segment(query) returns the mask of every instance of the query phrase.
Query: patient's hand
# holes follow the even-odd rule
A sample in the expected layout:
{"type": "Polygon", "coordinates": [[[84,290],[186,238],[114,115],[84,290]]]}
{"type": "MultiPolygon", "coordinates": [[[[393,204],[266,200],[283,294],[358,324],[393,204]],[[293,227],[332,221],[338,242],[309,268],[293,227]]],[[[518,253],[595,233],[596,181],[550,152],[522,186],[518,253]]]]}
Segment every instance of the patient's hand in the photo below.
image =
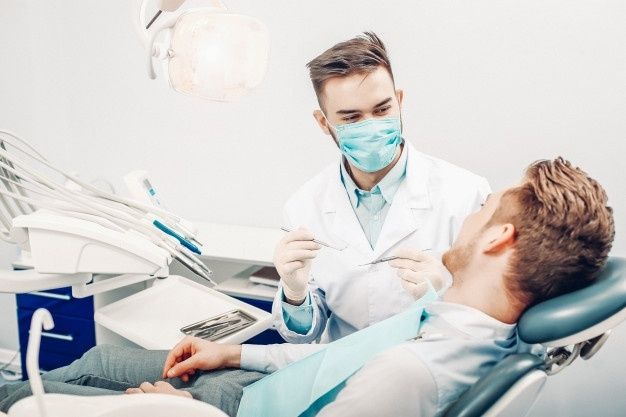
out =
{"type": "Polygon", "coordinates": [[[175,389],[172,385],[164,381],[157,381],[154,385],[148,382],[144,382],[137,388],[130,388],[126,390],[127,395],[128,394],[155,393],[172,395],[184,397],[189,398],[193,398],[189,392],[175,389]]]}
{"type": "Polygon", "coordinates": [[[208,370],[219,369],[229,367],[239,367],[241,355],[241,345],[227,345],[219,344],[194,337],[187,336],[170,351],[166,359],[163,370],[163,378],[170,378],[179,377],[186,382],[189,380],[189,376],[194,374],[196,370],[208,370]]]}

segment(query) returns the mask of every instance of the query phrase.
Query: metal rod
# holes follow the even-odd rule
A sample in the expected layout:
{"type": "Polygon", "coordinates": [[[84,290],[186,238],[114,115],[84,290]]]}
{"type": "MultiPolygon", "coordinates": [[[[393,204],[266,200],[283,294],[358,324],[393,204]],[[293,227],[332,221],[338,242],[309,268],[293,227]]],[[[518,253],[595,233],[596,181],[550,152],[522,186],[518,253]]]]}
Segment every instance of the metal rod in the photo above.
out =
{"type": "MultiPolygon", "coordinates": [[[[326,247],[334,249],[339,251],[343,251],[346,247],[347,246],[341,247],[335,246],[317,239],[312,239],[312,241],[326,247]]],[[[279,228],[283,231],[288,232],[293,232],[293,230],[286,227],[279,228]]]]}
{"type": "MultiPolygon", "coordinates": [[[[385,257],[371,262],[358,265],[359,266],[365,266],[372,265],[385,262],[391,261],[402,257],[396,256],[388,256],[390,257],[385,257]]],[[[431,248],[429,248],[421,250],[422,252],[432,250],[431,248]]]]}
{"type": "Polygon", "coordinates": [[[149,29],[156,20],[162,13],[162,10],[159,10],[152,18],[149,22],[146,27],[146,29],[149,29]]]}

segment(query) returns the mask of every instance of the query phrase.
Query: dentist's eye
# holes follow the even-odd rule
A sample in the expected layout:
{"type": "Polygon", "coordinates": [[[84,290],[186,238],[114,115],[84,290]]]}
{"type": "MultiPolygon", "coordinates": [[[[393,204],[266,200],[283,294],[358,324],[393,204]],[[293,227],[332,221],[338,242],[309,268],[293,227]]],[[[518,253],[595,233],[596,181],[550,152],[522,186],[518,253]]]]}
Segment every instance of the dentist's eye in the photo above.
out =
{"type": "Polygon", "coordinates": [[[376,114],[384,114],[390,110],[391,106],[386,106],[381,108],[380,108],[376,110],[376,114]]]}

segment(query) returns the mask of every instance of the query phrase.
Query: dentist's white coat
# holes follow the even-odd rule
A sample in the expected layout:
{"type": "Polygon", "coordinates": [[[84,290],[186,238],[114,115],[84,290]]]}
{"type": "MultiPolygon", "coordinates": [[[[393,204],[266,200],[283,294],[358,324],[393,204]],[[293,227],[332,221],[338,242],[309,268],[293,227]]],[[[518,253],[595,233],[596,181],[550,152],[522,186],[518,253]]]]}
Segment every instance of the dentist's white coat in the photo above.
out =
{"type": "Polygon", "coordinates": [[[305,227],[312,231],[317,239],[336,245],[347,246],[342,252],[323,247],[313,261],[309,285],[313,310],[313,323],[307,335],[301,335],[288,329],[283,319],[281,291],[277,293],[273,306],[274,324],[285,340],[294,343],[308,343],[316,340],[327,343],[387,318],[407,308],[415,299],[403,289],[394,269],[384,263],[366,267],[356,266],[390,255],[403,246],[420,250],[430,248],[438,257],[450,246],[456,236],[465,217],[478,209],[491,191],[486,179],[446,162],[419,152],[405,141],[408,153],[406,176],[395,195],[374,250],[370,245],[355,214],[340,176],[340,160],[303,185],[285,204],[285,225],[292,228],[305,227]]]}

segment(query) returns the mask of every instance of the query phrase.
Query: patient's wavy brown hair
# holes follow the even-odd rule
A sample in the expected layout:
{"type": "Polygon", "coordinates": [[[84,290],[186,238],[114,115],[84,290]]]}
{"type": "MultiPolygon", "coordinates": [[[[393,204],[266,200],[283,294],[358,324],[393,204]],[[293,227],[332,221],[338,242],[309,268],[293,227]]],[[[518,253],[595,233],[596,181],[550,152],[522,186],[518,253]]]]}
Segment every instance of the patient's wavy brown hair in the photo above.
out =
{"type": "Polygon", "coordinates": [[[594,281],[607,260],[615,234],[612,208],[607,206],[607,196],[602,186],[583,171],[559,156],[553,161],[545,160],[537,161],[528,167],[522,184],[505,192],[490,222],[492,224],[512,223],[515,228],[515,245],[506,276],[507,289],[528,306],[565,293],[579,289],[594,281]]]}

